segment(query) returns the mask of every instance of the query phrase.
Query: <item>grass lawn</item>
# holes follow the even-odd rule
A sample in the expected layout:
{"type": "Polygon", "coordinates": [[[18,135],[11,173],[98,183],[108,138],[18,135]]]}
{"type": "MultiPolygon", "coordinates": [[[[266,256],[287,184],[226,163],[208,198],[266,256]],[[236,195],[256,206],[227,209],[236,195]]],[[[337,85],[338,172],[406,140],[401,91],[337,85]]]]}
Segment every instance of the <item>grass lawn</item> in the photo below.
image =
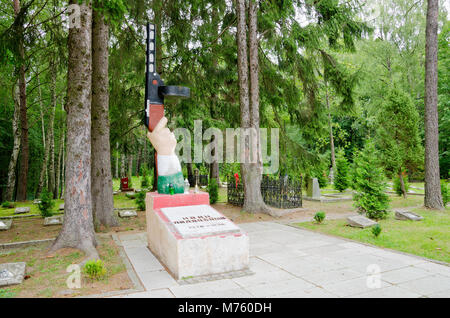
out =
{"type": "MultiPolygon", "coordinates": [[[[6,216],[10,216],[14,215],[15,209],[15,208],[20,207],[30,207],[30,211],[29,213],[19,214],[22,215],[27,215],[40,214],[40,212],[38,208],[38,205],[33,203],[33,201],[25,201],[21,202],[17,202],[13,203],[15,204],[14,208],[6,208],[0,207],[0,217],[6,216]]],[[[57,199],[59,200],[54,200],[55,204],[53,208],[53,212],[56,213],[58,212],[59,206],[61,204],[65,201],[57,199]]]]}
{"type": "Polygon", "coordinates": [[[424,220],[418,222],[408,221],[399,221],[394,218],[394,213],[389,213],[387,219],[379,221],[382,231],[379,237],[375,238],[372,233],[370,228],[362,229],[347,226],[346,219],[332,220],[325,220],[323,224],[318,224],[314,222],[310,222],[296,223],[295,225],[301,227],[328,234],[339,236],[358,241],[405,252],[441,261],[450,262],[450,207],[443,211],[432,211],[421,208],[417,208],[411,210],[419,214],[424,217],[424,220]]]}
{"type": "Polygon", "coordinates": [[[23,297],[72,297],[103,293],[108,291],[130,289],[133,285],[127,274],[125,265],[123,263],[116,245],[110,236],[104,236],[99,239],[97,250],[106,268],[106,276],[98,281],[92,281],[82,273],[81,288],[71,290],[67,287],[66,282],[70,274],[66,272],[67,267],[72,264],[79,264],[84,258],[84,254],[78,250],[66,248],[61,250],[56,255],[46,255],[47,246],[33,247],[23,249],[4,251],[0,252],[0,263],[19,262],[27,262],[25,279],[22,284],[9,286],[0,288],[0,298],[23,297]]]}

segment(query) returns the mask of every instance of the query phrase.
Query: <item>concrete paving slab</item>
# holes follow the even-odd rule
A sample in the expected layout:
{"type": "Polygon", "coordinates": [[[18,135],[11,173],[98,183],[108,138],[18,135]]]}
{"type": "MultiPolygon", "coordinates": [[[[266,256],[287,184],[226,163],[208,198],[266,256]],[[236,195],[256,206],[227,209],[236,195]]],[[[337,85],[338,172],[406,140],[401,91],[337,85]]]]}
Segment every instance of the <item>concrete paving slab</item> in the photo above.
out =
{"type": "Polygon", "coordinates": [[[397,284],[417,279],[429,276],[431,275],[431,273],[423,269],[411,266],[407,267],[393,270],[382,273],[382,279],[388,282],[393,284],[397,284]]]}
{"type": "Polygon", "coordinates": [[[353,298],[418,298],[423,296],[419,294],[411,291],[406,290],[396,286],[390,286],[388,287],[372,290],[368,292],[360,294],[354,295],[353,298]]]}
{"type": "Polygon", "coordinates": [[[424,295],[430,295],[450,289],[450,278],[439,274],[425,277],[413,280],[399,284],[396,286],[424,295]]]}
{"type": "Polygon", "coordinates": [[[147,291],[126,295],[122,297],[255,297],[420,297],[449,297],[450,289],[450,267],[414,256],[328,236],[274,222],[259,222],[239,224],[250,236],[250,269],[254,275],[181,285],[172,278],[147,247],[145,232],[118,235],[125,251],[137,274],[147,291]],[[380,288],[372,288],[367,284],[371,277],[367,267],[377,265],[379,269],[380,288]]]}
{"type": "Polygon", "coordinates": [[[155,271],[137,272],[139,278],[144,286],[146,290],[151,290],[155,289],[168,288],[175,286],[178,286],[177,282],[173,279],[171,275],[164,270],[159,271],[155,271]]]}

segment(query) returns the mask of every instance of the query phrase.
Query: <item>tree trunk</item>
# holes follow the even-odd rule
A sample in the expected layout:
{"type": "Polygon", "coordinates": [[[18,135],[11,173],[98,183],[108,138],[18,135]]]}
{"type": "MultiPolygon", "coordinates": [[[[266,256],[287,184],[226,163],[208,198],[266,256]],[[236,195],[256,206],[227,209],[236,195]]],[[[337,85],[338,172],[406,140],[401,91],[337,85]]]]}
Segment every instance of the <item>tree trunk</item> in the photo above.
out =
{"type": "Polygon", "coordinates": [[[399,176],[400,183],[402,194],[405,199],[407,198],[407,194],[404,181],[403,176],[401,168],[398,173],[398,178],[399,176]]]}
{"type": "Polygon", "coordinates": [[[131,183],[131,179],[133,174],[133,155],[131,154],[129,154],[128,159],[128,171],[127,175],[129,179],[129,183],[131,183]]]}
{"type": "Polygon", "coordinates": [[[49,192],[53,193],[53,197],[56,198],[56,193],[55,170],[55,156],[54,127],[54,122],[56,106],[56,79],[57,71],[55,62],[53,57],[50,63],[51,63],[50,69],[51,77],[50,91],[51,99],[51,108],[48,126],[48,143],[49,149],[48,180],[48,188],[49,192]]]}
{"type": "Polygon", "coordinates": [[[136,174],[138,178],[140,174],[141,163],[143,161],[141,160],[142,154],[142,149],[143,148],[139,147],[136,160],[136,174]]]}
{"type": "Polygon", "coordinates": [[[194,175],[192,167],[192,163],[191,162],[187,162],[186,164],[187,172],[187,176],[188,182],[189,182],[191,187],[195,185],[193,181],[194,179],[194,175]]]}
{"type": "Polygon", "coordinates": [[[105,21],[102,13],[98,10],[93,10],[92,38],[92,107],[91,112],[92,116],[91,149],[92,170],[91,179],[94,224],[96,228],[102,225],[106,227],[118,226],[118,222],[114,216],[113,189],[111,170],[111,156],[109,134],[110,136],[108,77],[108,50],[109,28],[105,21]]]}
{"type": "Polygon", "coordinates": [[[61,179],[61,187],[60,198],[63,198],[65,195],[65,131],[64,133],[62,151],[62,160],[61,179]]]}
{"type": "Polygon", "coordinates": [[[240,90],[241,124],[241,128],[254,128],[256,132],[256,142],[252,143],[252,147],[256,147],[256,149],[251,149],[247,138],[241,140],[241,144],[244,144],[244,161],[241,165],[242,174],[244,185],[244,204],[243,209],[248,212],[259,212],[270,213],[271,211],[265,204],[262,197],[260,187],[262,175],[262,159],[259,138],[259,69],[258,50],[257,27],[257,13],[258,9],[256,1],[252,0],[249,1],[249,41],[248,45],[249,49],[249,57],[247,53],[246,10],[244,0],[236,0],[237,12],[237,21],[238,69],[239,84],[240,90]],[[256,153],[255,163],[250,162],[250,152],[256,153]],[[249,72],[250,74],[250,93],[249,90],[249,72]],[[249,68],[247,58],[250,62],[250,71],[249,68]]]}
{"type": "Polygon", "coordinates": [[[438,78],[437,69],[437,50],[438,42],[437,38],[438,22],[438,0],[428,0],[427,16],[426,21],[426,50],[425,55],[426,59],[425,64],[425,198],[424,203],[425,207],[435,209],[444,209],[440,185],[439,156],[439,135],[438,131],[437,88],[437,82],[438,78]]]}
{"type": "MultiPolygon", "coordinates": [[[[68,59],[67,92],[67,143],[65,207],[64,221],[61,231],[51,249],[53,251],[66,247],[77,248],[85,252],[88,259],[98,258],[93,222],[91,192],[91,81],[92,61],[91,50],[92,10],[90,1],[85,1],[80,5],[81,23],[80,28],[70,28],[68,38],[68,49],[69,55],[68,59]]],[[[71,0],[70,4],[78,4],[78,0],[71,0]]]]}
{"type": "Polygon", "coordinates": [[[40,105],[41,123],[43,140],[44,152],[44,156],[43,161],[41,167],[40,175],[38,185],[35,196],[37,198],[39,198],[41,194],[44,184],[48,178],[48,174],[47,165],[49,152],[48,143],[48,139],[47,141],[48,136],[45,132],[45,125],[43,109],[42,96],[41,86],[40,84],[39,75],[37,75],[38,93],[39,93],[40,105]]]}
{"type": "Polygon", "coordinates": [[[13,142],[13,150],[11,155],[9,164],[8,169],[7,186],[5,191],[4,200],[7,201],[13,201],[13,196],[15,187],[16,179],[16,171],[17,161],[20,149],[21,134],[19,118],[20,108],[20,99],[18,87],[15,83],[13,89],[14,110],[14,114],[12,124],[14,141],[13,142]]]}
{"type": "Polygon", "coordinates": [[[125,170],[126,166],[125,156],[122,152],[121,157],[121,161],[120,174],[120,178],[124,178],[126,175],[126,168],[125,170]]]}
{"type": "Polygon", "coordinates": [[[57,163],[56,174],[56,198],[60,198],[61,188],[61,170],[64,145],[64,136],[65,138],[64,129],[64,120],[61,125],[60,139],[59,143],[59,147],[57,163]]]}
{"type": "Polygon", "coordinates": [[[330,135],[330,146],[331,156],[331,160],[333,171],[334,173],[336,170],[336,166],[335,151],[334,140],[332,124],[330,107],[329,103],[329,99],[327,83],[325,81],[326,89],[326,102],[328,113],[328,120],[330,135]]]}
{"type": "MultiPolygon", "coordinates": [[[[29,153],[28,130],[26,90],[25,65],[24,30],[23,25],[18,25],[17,28],[18,39],[17,43],[20,62],[19,71],[18,69],[19,77],[20,110],[21,134],[21,140],[20,144],[21,148],[20,157],[20,165],[16,201],[24,201],[27,197],[27,182],[29,166],[29,153]]],[[[20,0],[14,0],[14,7],[15,17],[20,13],[20,0]]]]}
{"type": "Polygon", "coordinates": [[[116,154],[114,155],[115,159],[115,172],[114,176],[115,178],[119,178],[119,155],[118,148],[119,150],[118,143],[116,143],[116,154]]]}

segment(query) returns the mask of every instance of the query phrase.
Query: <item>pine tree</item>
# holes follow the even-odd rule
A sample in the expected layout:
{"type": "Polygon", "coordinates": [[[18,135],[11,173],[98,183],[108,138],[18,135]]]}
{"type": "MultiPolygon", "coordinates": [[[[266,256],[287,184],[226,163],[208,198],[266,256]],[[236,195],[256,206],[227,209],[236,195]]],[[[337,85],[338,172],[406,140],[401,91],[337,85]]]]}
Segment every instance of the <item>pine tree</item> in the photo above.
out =
{"type": "Polygon", "coordinates": [[[377,120],[379,128],[377,132],[377,144],[380,148],[381,152],[381,157],[384,167],[396,175],[398,180],[402,195],[406,198],[407,188],[406,182],[403,175],[404,168],[411,170],[421,166],[423,162],[423,151],[419,134],[419,115],[410,97],[400,89],[391,89],[387,95],[381,107],[377,120]]]}
{"type": "Polygon", "coordinates": [[[341,192],[342,192],[348,188],[350,184],[349,173],[349,167],[347,159],[345,157],[344,152],[341,148],[337,153],[336,164],[336,169],[337,169],[335,178],[334,183],[334,187],[341,192]]]}
{"type": "Polygon", "coordinates": [[[364,212],[368,218],[375,219],[381,219],[386,216],[389,205],[389,198],[385,192],[386,184],[383,170],[379,165],[377,154],[374,144],[369,140],[362,151],[356,155],[353,174],[355,182],[354,186],[356,191],[354,195],[354,205],[362,215],[364,212]]]}

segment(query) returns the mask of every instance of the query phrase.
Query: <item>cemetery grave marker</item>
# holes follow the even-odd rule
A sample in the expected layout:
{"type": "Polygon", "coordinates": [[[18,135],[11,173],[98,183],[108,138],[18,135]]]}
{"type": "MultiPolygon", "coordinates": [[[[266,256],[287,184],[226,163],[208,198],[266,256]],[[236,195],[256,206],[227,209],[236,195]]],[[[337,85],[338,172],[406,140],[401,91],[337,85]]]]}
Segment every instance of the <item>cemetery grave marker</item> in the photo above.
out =
{"type": "Polygon", "coordinates": [[[124,211],[119,211],[119,217],[124,218],[133,217],[137,217],[137,215],[136,211],[132,210],[126,210],[124,211]]]}
{"type": "Polygon", "coordinates": [[[20,214],[29,213],[30,211],[30,207],[18,207],[17,209],[16,207],[14,214],[20,214]]]}
{"type": "Polygon", "coordinates": [[[12,224],[12,220],[0,220],[0,230],[6,230],[10,229],[12,224]]]}
{"type": "Polygon", "coordinates": [[[423,217],[410,211],[404,210],[398,209],[400,210],[394,210],[395,212],[395,218],[399,220],[405,220],[420,221],[424,218],[423,217]]]}
{"type": "Polygon", "coordinates": [[[379,224],[378,223],[364,216],[358,215],[357,216],[353,216],[347,217],[348,224],[353,227],[357,227],[364,228],[373,226],[377,224],[379,224]]]}
{"type": "Polygon", "coordinates": [[[21,284],[23,280],[25,273],[26,263],[24,262],[19,262],[17,263],[8,263],[0,264],[0,287],[5,286],[17,284],[21,284]]]}

